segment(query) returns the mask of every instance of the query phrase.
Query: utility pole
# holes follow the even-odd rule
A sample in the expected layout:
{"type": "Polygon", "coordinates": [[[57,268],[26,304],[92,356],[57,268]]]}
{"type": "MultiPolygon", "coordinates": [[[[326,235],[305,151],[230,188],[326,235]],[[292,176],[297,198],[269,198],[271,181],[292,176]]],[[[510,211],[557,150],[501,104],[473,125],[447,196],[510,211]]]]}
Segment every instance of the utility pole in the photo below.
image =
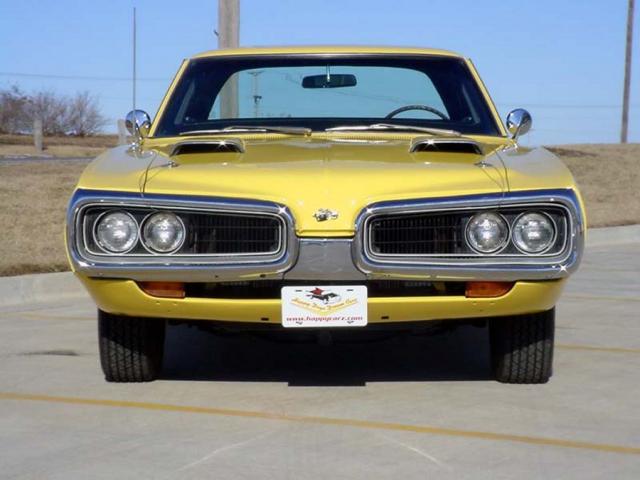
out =
{"type": "MultiPolygon", "coordinates": [[[[237,48],[239,45],[239,30],[240,0],[218,0],[218,48],[222,49],[231,48],[237,48]]],[[[238,105],[238,80],[235,74],[228,81],[221,94],[221,118],[237,118],[239,110],[238,105]]]]}
{"type": "Polygon", "coordinates": [[[627,26],[626,30],[625,71],[624,78],[623,101],[622,116],[621,135],[620,140],[622,144],[627,143],[628,131],[629,103],[630,92],[631,72],[632,47],[633,35],[634,0],[628,0],[627,26]]]}
{"type": "Polygon", "coordinates": [[[253,71],[248,73],[253,76],[253,94],[252,96],[254,104],[254,118],[258,118],[260,115],[260,102],[263,97],[259,93],[259,75],[263,73],[263,70],[259,70],[257,71],[253,71]]]}
{"type": "Polygon", "coordinates": [[[229,48],[237,48],[239,45],[239,0],[218,0],[218,48],[222,49],[229,48]]]}

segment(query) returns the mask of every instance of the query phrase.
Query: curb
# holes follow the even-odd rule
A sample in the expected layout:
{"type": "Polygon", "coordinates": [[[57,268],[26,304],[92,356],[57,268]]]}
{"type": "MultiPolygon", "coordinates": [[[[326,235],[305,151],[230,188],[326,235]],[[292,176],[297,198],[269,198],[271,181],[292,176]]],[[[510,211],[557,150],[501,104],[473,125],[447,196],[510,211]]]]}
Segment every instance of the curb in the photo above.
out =
{"type": "Polygon", "coordinates": [[[33,274],[9,277],[0,277],[0,307],[7,307],[32,303],[40,303],[63,300],[88,298],[88,295],[77,278],[70,272],[60,272],[62,273],[33,274]]]}
{"type": "Polygon", "coordinates": [[[640,242],[640,225],[630,225],[626,226],[606,227],[602,228],[588,229],[587,233],[586,244],[587,247],[594,247],[640,242]]]}
{"type": "MultiPolygon", "coordinates": [[[[77,278],[70,272],[60,272],[62,273],[33,274],[9,277],[0,277],[0,307],[7,307],[32,303],[41,303],[72,299],[88,299],[88,295],[77,278]]],[[[630,243],[640,243],[640,225],[625,226],[588,229],[586,244],[587,248],[630,243]]]]}

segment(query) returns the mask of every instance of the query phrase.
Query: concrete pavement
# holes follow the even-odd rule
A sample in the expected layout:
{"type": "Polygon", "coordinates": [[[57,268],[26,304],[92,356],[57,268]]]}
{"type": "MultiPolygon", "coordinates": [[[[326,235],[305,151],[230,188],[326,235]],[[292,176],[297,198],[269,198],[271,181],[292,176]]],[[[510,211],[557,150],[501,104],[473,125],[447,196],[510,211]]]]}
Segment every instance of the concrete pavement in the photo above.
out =
{"type": "Polygon", "coordinates": [[[185,327],[169,328],[164,379],[148,384],[117,385],[105,383],[99,370],[94,305],[84,296],[0,307],[0,478],[54,479],[229,478],[317,479],[532,478],[640,478],[640,415],[638,411],[640,356],[640,279],[639,243],[589,247],[581,270],[573,278],[558,307],[555,372],[550,384],[539,386],[502,385],[489,380],[486,330],[471,327],[435,337],[399,338],[368,344],[339,344],[332,347],[275,343],[266,340],[215,336],[185,327]]]}

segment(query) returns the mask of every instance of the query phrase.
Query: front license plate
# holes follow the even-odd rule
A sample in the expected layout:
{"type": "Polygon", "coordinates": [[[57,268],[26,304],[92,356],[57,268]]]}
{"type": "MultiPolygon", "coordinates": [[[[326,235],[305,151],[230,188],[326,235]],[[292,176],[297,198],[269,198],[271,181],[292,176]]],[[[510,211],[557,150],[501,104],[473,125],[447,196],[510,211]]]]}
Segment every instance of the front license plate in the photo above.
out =
{"type": "Polygon", "coordinates": [[[367,325],[367,286],[334,286],[320,285],[305,287],[283,287],[281,292],[282,308],[282,325],[287,328],[330,327],[354,327],[367,325]]]}

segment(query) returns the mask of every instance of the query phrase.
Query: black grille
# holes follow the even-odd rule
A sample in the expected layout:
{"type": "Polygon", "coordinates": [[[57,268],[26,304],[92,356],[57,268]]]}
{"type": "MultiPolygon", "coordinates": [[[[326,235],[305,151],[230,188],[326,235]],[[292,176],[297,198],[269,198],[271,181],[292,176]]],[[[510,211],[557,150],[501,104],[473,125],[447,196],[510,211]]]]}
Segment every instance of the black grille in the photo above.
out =
{"type": "Polygon", "coordinates": [[[191,214],[189,218],[190,244],[189,250],[197,254],[261,254],[278,252],[281,233],[280,222],[277,218],[264,216],[209,214],[191,214]]]}
{"type": "Polygon", "coordinates": [[[370,236],[372,253],[382,255],[414,255],[437,254],[451,254],[460,253],[466,251],[464,237],[465,214],[431,214],[421,213],[407,215],[387,216],[376,218],[370,222],[370,236]]]}
{"type": "MultiPolygon", "coordinates": [[[[180,217],[186,228],[186,238],[181,248],[172,255],[264,255],[280,253],[284,246],[285,226],[281,219],[273,215],[179,210],[132,207],[126,209],[115,207],[96,207],[87,209],[84,218],[84,236],[87,249],[93,253],[104,254],[93,238],[93,230],[95,223],[104,212],[125,210],[133,216],[142,228],[146,216],[159,211],[171,211],[180,217]]],[[[137,244],[127,255],[153,255],[147,251],[139,240],[137,244]]]]}
{"type": "MultiPolygon", "coordinates": [[[[372,218],[368,223],[368,249],[372,255],[387,256],[401,255],[412,256],[430,255],[466,258],[479,256],[466,244],[465,231],[468,222],[477,211],[464,210],[448,212],[428,212],[382,215],[372,218]]],[[[553,255],[561,253],[567,239],[567,226],[566,215],[560,208],[554,207],[541,208],[533,206],[529,208],[517,207],[506,207],[499,210],[483,210],[501,214],[511,227],[520,214],[529,211],[542,211],[554,220],[557,230],[556,241],[546,254],[553,255]]],[[[498,254],[517,256],[522,255],[511,242],[498,254]]]]}

